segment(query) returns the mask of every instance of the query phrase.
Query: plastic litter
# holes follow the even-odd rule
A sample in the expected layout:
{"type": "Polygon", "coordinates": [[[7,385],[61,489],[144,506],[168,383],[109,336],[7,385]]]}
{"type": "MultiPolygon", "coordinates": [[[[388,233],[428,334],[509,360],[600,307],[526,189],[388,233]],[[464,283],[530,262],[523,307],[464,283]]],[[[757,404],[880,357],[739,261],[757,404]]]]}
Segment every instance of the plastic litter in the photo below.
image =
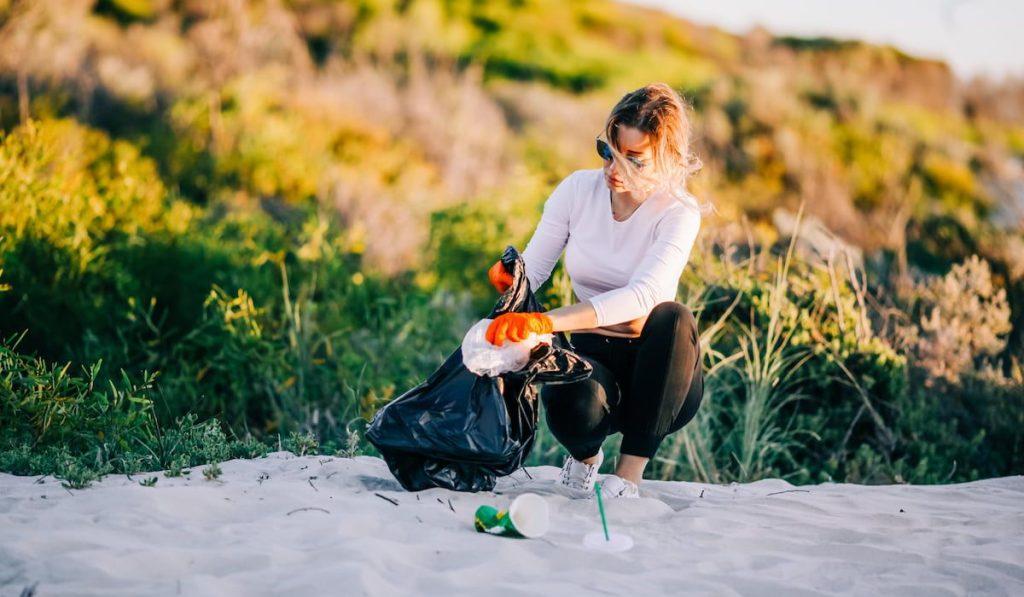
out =
{"type": "Polygon", "coordinates": [[[501,510],[489,505],[480,505],[474,514],[474,525],[477,531],[501,536],[531,538],[537,538],[542,536],[550,529],[550,514],[549,507],[544,498],[536,494],[524,493],[513,500],[507,510],[501,510]]]}
{"type": "MultiPolygon", "coordinates": [[[[522,368],[497,375],[477,375],[464,366],[461,346],[426,380],[379,409],[367,427],[366,437],[380,452],[392,473],[406,490],[415,491],[435,487],[474,492],[492,490],[498,477],[510,474],[520,467],[533,446],[538,418],[537,383],[569,383],[587,378],[593,372],[590,364],[571,351],[571,345],[562,333],[556,333],[551,344],[539,343],[530,351],[528,361],[522,368]]],[[[488,319],[507,312],[544,312],[530,289],[522,259],[514,247],[508,246],[501,260],[515,282],[498,300],[488,319]]]]}
{"type": "Polygon", "coordinates": [[[476,375],[496,376],[505,373],[522,369],[529,361],[532,350],[540,343],[552,344],[554,334],[537,334],[531,333],[529,337],[519,342],[505,341],[502,346],[496,346],[487,340],[485,335],[492,318],[485,318],[470,328],[463,340],[461,347],[464,365],[476,375]]]}

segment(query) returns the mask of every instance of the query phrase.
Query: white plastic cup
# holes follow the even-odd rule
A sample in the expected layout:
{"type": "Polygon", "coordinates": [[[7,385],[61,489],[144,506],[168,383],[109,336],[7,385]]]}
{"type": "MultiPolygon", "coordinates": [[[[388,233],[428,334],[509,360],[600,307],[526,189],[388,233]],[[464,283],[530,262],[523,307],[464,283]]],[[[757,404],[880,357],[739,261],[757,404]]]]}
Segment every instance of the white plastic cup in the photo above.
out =
{"type": "Polygon", "coordinates": [[[550,515],[548,503],[540,496],[530,493],[524,493],[513,500],[509,507],[509,516],[516,530],[526,538],[538,538],[547,533],[550,527],[550,515]]]}

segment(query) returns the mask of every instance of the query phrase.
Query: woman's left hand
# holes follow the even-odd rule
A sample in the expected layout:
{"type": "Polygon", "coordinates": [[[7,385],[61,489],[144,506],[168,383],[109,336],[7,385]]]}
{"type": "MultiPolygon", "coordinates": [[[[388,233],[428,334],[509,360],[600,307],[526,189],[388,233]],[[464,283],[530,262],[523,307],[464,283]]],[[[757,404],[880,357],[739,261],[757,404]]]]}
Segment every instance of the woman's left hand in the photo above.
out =
{"type": "Polygon", "coordinates": [[[524,340],[532,333],[541,334],[553,333],[553,324],[550,318],[543,313],[505,313],[495,318],[488,327],[485,337],[489,342],[501,347],[506,339],[516,342],[524,340]]]}
{"type": "Polygon", "coordinates": [[[499,293],[503,293],[513,285],[514,281],[513,277],[506,270],[500,259],[492,265],[488,272],[488,276],[491,283],[499,293]]]}

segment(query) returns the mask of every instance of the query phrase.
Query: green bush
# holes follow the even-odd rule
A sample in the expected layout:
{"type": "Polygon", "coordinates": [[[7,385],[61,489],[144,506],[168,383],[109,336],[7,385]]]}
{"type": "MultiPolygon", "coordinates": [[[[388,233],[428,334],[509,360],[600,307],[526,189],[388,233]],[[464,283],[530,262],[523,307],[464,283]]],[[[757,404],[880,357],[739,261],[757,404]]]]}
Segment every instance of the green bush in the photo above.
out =
{"type": "Polygon", "coordinates": [[[144,374],[141,382],[136,382],[123,372],[120,383],[109,382],[106,387],[97,384],[101,365],[97,363],[77,374],[67,365],[58,367],[39,358],[17,353],[17,338],[0,342],[0,422],[0,470],[25,475],[54,475],[65,480],[67,487],[82,488],[107,473],[132,473],[167,468],[175,469],[225,460],[231,457],[255,457],[266,453],[267,447],[252,440],[229,442],[215,419],[198,424],[194,415],[188,415],[164,430],[159,423],[152,398],[156,375],[144,374]]]}
{"type": "Polygon", "coordinates": [[[873,334],[865,307],[852,278],[828,264],[814,265],[791,256],[764,259],[756,253],[735,263],[728,254],[704,251],[697,266],[702,277],[689,273],[681,290],[701,321],[703,354],[705,358],[705,398],[694,422],[667,440],[652,468],[653,475],[665,478],[698,478],[713,482],[746,481],[774,475],[797,483],[840,478],[863,481],[849,465],[862,445],[873,451],[885,452],[893,450],[893,412],[906,387],[906,361],[885,340],[873,334]],[[760,268],[758,263],[774,263],[774,269],[760,268]]]}
{"type": "MultiPolygon", "coordinates": [[[[0,322],[0,331],[9,335],[27,330],[18,350],[61,361],[107,363],[106,370],[161,371],[154,409],[171,419],[193,414],[202,418],[219,417],[237,436],[311,430],[323,441],[345,442],[351,419],[364,417],[397,390],[414,386],[455,347],[471,316],[462,300],[449,292],[426,292],[408,276],[388,280],[360,271],[360,258],[332,223],[301,207],[287,207],[287,219],[213,206],[205,210],[169,202],[159,182],[141,191],[121,178],[155,179],[153,165],[123,142],[110,142],[101,134],[67,122],[39,122],[4,137],[0,189],[4,210],[0,263],[9,292],[0,293],[0,307],[15,315],[0,322]],[[91,146],[79,159],[57,162],[63,147],[91,146]],[[105,203],[99,199],[101,187],[113,193],[105,203]],[[61,189],[67,189],[72,200],[60,201],[61,189]],[[67,240],[83,229],[77,245],[67,240]],[[51,218],[34,218],[39,211],[49,212],[51,218]],[[90,207],[102,204],[101,218],[90,207]],[[30,189],[21,184],[22,179],[34,181],[30,189]]],[[[106,385],[103,369],[96,368],[96,385],[106,385]]]]}
{"type": "Polygon", "coordinates": [[[120,454],[132,450],[135,443],[144,439],[152,402],[150,396],[156,375],[143,374],[141,382],[136,382],[123,372],[120,383],[110,382],[107,387],[97,384],[102,363],[97,363],[78,374],[72,371],[70,364],[59,366],[17,352],[18,338],[0,342],[0,413],[5,423],[3,433],[8,449],[23,444],[60,446],[79,454],[99,447],[104,460],[116,460],[120,454]]]}
{"type": "Polygon", "coordinates": [[[111,142],[106,136],[69,121],[33,121],[0,138],[0,238],[0,265],[13,292],[0,294],[0,312],[6,313],[0,324],[0,334],[9,335],[31,329],[22,347],[58,361],[81,357],[67,348],[81,345],[82,339],[92,333],[111,333],[111,319],[120,307],[118,290],[124,283],[123,273],[108,255],[113,248],[141,243],[147,234],[157,230],[181,231],[192,215],[187,207],[169,202],[152,162],[140,156],[138,150],[126,142],[111,142]]]}
{"type": "MultiPolygon", "coordinates": [[[[975,300],[969,292],[953,293],[940,315],[918,325],[942,300],[900,298],[882,270],[863,277],[795,258],[780,279],[773,265],[709,255],[699,281],[691,268],[681,289],[702,319],[709,399],[695,422],[669,441],[652,468],[655,476],[727,481],[778,475],[793,481],[934,482],[1020,472],[1019,379],[1011,374],[1021,335],[1020,268],[1014,265],[1015,220],[994,202],[1013,182],[1011,161],[1022,154],[1024,134],[1001,118],[1002,91],[972,89],[967,110],[948,109],[959,92],[940,65],[916,61],[887,49],[822,39],[776,39],[776,52],[761,53],[758,36],[744,39],[609,2],[356,2],[327,7],[291,1],[265,15],[258,5],[223,14],[186,3],[103,0],[88,15],[97,25],[55,35],[54,24],[26,10],[9,16],[8,54],[42,57],[0,74],[0,327],[10,388],[2,411],[0,469],[56,472],[76,487],[107,471],[165,470],[176,475],[208,458],[251,454],[304,437],[297,451],[360,452],[358,422],[430,373],[495,299],[484,273],[508,243],[522,248],[554,180],[572,168],[598,165],[589,143],[562,138],[595,128],[621,93],[657,79],[695,92],[694,136],[707,169],[693,184],[697,195],[714,199],[726,221],[750,217],[763,230],[774,207],[812,196],[818,213],[844,223],[847,240],[897,255],[900,271],[939,273],[976,253],[994,265],[991,286],[1009,291],[999,311],[1012,336],[998,356],[948,342],[949,337],[997,328],[983,321],[950,318],[948,304],[975,300]],[[83,47],[100,70],[54,71],[44,52],[75,54],[83,47]],[[208,41],[188,33],[196,27],[233,32],[249,21],[243,54],[233,33],[208,41]],[[19,126],[18,75],[31,82],[28,109],[38,120],[19,126]],[[894,320],[917,327],[917,341],[899,344],[886,332],[894,320]],[[183,22],[182,32],[156,25],[167,20],[183,22]],[[766,68],[750,69],[745,57],[756,55],[766,68]]],[[[568,278],[560,265],[540,297],[549,308],[571,302],[568,278]]],[[[558,447],[542,428],[534,463],[554,463],[558,447]]]]}

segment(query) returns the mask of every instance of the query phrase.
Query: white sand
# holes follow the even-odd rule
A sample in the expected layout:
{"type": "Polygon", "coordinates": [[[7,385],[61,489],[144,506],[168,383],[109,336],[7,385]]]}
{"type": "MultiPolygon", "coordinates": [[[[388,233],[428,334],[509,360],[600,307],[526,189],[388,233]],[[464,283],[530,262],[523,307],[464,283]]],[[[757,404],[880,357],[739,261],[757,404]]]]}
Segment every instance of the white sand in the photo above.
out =
{"type": "Polygon", "coordinates": [[[776,479],[727,487],[695,483],[645,481],[641,499],[607,502],[611,529],[632,535],[635,548],[620,554],[589,553],[580,545],[583,534],[600,528],[595,500],[571,500],[555,491],[556,467],[538,467],[501,479],[494,493],[468,494],[436,489],[415,493],[404,492],[379,458],[301,457],[279,451],[264,459],[226,461],[221,479],[206,482],[198,466],[189,479],[160,477],[156,487],[144,487],[122,475],[109,477],[85,490],[65,490],[56,479],[0,475],[0,596],[15,595],[34,585],[36,597],[56,595],[507,595],[540,596],[602,594],[623,596],[697,594],[734,595],[803,595],[841,593],[864,595],[1024,595],[1024,476],[945,486],[864,486],[841,484],[795,487],[776,479]],[[552,528],[544,538],[529,540],[498,537],[474,532],[471,516],[481,503],[504,507],[523,491],[540,494],[550,503],[552,528]],[[397,507],[374,493],[398,501],[397,507]]]}

